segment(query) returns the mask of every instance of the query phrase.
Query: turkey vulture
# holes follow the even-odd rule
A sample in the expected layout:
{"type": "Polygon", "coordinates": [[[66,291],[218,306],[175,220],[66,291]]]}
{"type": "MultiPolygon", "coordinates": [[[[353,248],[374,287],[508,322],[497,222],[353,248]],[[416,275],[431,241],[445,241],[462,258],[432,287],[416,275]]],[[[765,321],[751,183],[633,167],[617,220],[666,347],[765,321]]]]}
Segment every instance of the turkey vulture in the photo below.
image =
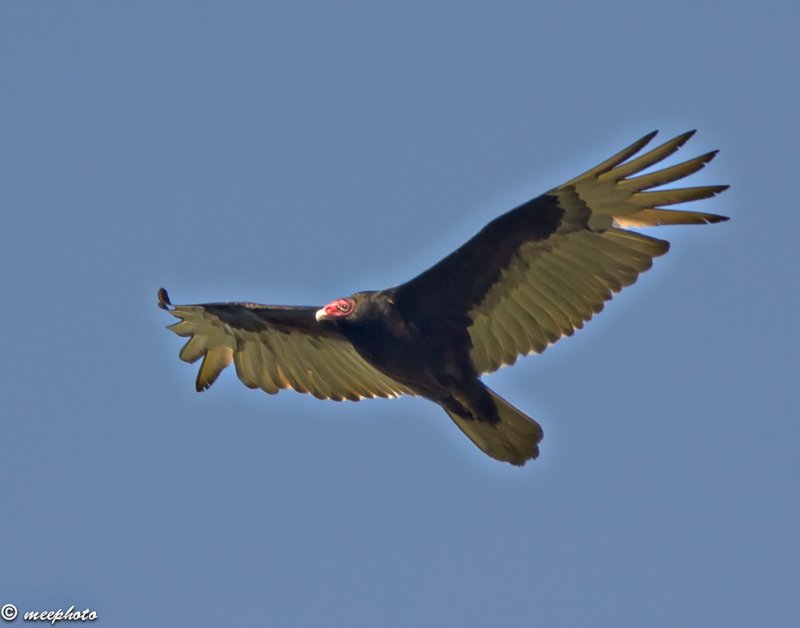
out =
{"type": "Polygon", "coordinates": [[[233,362],[239,379],[247,386],[273,394],[285,388],[331,400],[417,395],[437,403],[475,444],[492,458],[519,466],[538,456],[543,431],[539,424],[490,390],[479,377],[515,362],[520,355],[540,353],[564,335],[570,335],[604,307],[604,303],[652,266],[652,259],[667,252],[670,243],[626,229],[664,225],[714,223],[728,219],[721,215],[662,208],[669,205],[712,197],[729,187],[722,185],[652,190],[698,171],[716,155],[716,151],[646,174],[637,174],[670,156],[694,134],[693,130],[635,157],[657,135],[654,131],[587,172],[493,220],[461,247],[410,281],[390,289],[357,292],[319,307],[272,306],[245,302],[173,305],[163,287],[158,293],[158,305],[180,320],[168,328],[188,340],[178,356],[190,364],[203,357],[196,382],[197,391],[207,390],[226,366],[233,362]]]}

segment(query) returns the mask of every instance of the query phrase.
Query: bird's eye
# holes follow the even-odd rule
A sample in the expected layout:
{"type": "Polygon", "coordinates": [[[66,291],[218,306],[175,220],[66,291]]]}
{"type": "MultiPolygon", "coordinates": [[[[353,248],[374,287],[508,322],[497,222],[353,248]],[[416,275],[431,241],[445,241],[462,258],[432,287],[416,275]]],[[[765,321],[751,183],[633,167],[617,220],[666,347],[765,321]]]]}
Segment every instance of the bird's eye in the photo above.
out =
{"type": "Polygon", "coordinates": [[[352,307],[351,303],[345,300],[342,300],[337,303],[337,309],[341,312],[345,313],[349,312],[352,308],[352,307]]]}

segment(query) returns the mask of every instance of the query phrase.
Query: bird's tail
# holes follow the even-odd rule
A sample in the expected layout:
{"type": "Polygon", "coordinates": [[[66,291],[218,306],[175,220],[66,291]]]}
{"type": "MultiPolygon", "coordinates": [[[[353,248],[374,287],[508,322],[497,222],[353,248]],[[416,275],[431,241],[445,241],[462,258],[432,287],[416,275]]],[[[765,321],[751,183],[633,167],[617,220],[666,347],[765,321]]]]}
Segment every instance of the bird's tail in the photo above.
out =
{"type": "Polygon", "coordinates": [[[543,430],[537,422],[510,404],[495,393],[487,388],[497,409],[499,420],[465,418],[445,408],[446,412],[459,428],[483,451],[492,458],[519,466],[523,465],[528,460],[537,458],[539,454],[538,443],[543,439],[543,430]]]}

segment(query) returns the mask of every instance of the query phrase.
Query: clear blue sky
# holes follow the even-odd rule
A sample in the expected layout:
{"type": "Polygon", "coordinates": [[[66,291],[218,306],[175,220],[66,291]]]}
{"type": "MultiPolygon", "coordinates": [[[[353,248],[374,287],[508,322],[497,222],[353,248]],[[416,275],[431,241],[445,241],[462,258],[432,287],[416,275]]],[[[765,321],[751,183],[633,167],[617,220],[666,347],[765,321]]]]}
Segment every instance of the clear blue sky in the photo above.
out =
{"type": "Polygon", "coordinates": [[[798,192],[800,3],[678,2],[663,3],[408,3],[358,3],[4,2],[0,4],[0,242],[2,450],[0,457],[0,602],[30,609],[95,608],[107,626],[460,626],[575,626],[789,627],[800,617],[799,366],[798,192]],[[456,247],[495,215],[566,180],[656,127],[667,137],[698,127],[682,158],[719,148],[722,153],[693,183],[729,183],[732,190],[696,208],[730,215],[728,224],[661,230],[673,250],[575,337],[488,378],[489,385],[544,424],[542,458],[520,469],[494,462],[475,449],[433,404],[417,399],[335,404],[288,392],[273,397],[245,389],[229,370],[208,393],[194,393],[195,368],[178,361],[179,339],[163,328],[171,319],[155,307],[155,291],[163,284],[178,303],[234,299],[314,305],[359,289],[387,287],[411,277],[456,247]]]}

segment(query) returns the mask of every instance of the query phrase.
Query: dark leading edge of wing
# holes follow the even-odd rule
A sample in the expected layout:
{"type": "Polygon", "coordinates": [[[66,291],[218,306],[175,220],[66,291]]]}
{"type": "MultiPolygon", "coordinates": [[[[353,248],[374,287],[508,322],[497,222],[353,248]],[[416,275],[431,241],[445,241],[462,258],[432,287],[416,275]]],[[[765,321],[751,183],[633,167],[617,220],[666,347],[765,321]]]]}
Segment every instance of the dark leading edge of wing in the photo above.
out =
{"type": "MultiPolygon", "coordinates": [[[[630,231],[626,227],[712,223],[727,219],[719,215],[663,208],[667,206],[711,197],[728,188],[723,186],[653,189],[697,172],[715,156],[715,151],[648,174],[640,173],[676,152],[694,133],[689,131],[645,153],[640,152],[656,136],[653,132],[585,173],[491,221],[472,239],[417,277],[391,291],[398,313],[431,338],[441,329],[467,328],[470,357],[477,373],[490,372],[530,352],[540,352],[590,319],[612,295],[636,280],[670,245],[665,241],[630,231]]],[[[197,390],[206,390],[232,361],[240,378],[247,386],[273,393],[286,387],[332,400],[395,396],[414,393],[366,362],[333,325],[319,325],[314,317],[316,307],[288,307],[241,303],[172,305],[164,289],[159,291],[159,306],[180,320],[170,327],[176,334],[189,338],[179,357],[189,363],[204,358],[197,377],[197,390]]]]}
{"type": "Polygon", "coordinates": [[[289,388],[324,399],[349,400],[377,397],[394,397],[411,392],[364,361],[349,342],[332,326],[319,324],[314,317],[315,307],[273,306],[249,303],[220,303],[189,305],[172,305],[165,289],[158,290],[158,305],[180,320],[169,327],[177,335],[190,338],[179,353],[180,360],[192,363],[203,357],[196,381],[197,392],[209,389],[223,369],[233,362],[239,379],[250,388],[260,388],[270,394],[289,388]]]}
{"type": "Polygon", "coordinates": [[[674,153],[694,134],[692,130],[632,159],[656,136],[654,131],[587,172],[491,221],[473,238],[422,274],[397,288],[397,306],[406,316],[419,320],[449,318],[455,324],[468,319],[472,346],[471,356],[477,372],[488,372],[515,361],[519,355],[543,351],[548,345],[571,333],[603,308],[603,303],[652,265],[652,259],[668,251],[668,242],[622,229],[626,227],[713,223],[727,220],[725,216],[662,207],[711,197],[728,188],[724,185],[652,190],[698,171],[716,155],[714,151],[652,173],[632,177],[674,153]]]}

